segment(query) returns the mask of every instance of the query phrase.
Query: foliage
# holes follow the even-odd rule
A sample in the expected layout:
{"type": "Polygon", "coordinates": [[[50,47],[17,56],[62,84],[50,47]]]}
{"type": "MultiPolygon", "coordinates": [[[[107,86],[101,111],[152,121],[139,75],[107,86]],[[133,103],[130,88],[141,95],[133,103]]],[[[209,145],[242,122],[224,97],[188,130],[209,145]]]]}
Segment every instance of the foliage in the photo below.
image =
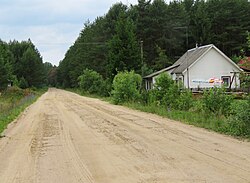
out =
{"type": "Polygon", "coordinates": [[[11,73],[10,68],[10,67],[9,63],[5,63],[1,57],[0,58],[0,90],[2,90],[6,88],[9,82],[11,73]]]}
{"type": "Polygon", "coordinates": [[[161,49],[157,44],[156,47],[157,56],[154,61],[154,67],[153,65],[154,70],[159,70],[166,67],[171,65],[172,63],[165,53],[165,50],[161,49]]]}
{"type": "Polygon", "coordinates": [[[139,92],[142,80],[141,76],[137,74],[133,71],[127,72],[129,71],[125,71],[123,72],[119,72],[115,77],[112,84],[113,88],[112,92],[111,92],[113,99],[116,104],[121,103],[132,101],[136,101],[140,96],[140,92],[139,92]]]}
{"type": "Polygon", "coordinates": [[[226,127],[226,130],[232,134],[238,136],[249,136],[250,138],[250,97],[247,98],[249,99],[245,100],[236,102],[235,101],[231,107],[231,114],[227,121],[228,123],[226,127]]]}
{"type": "Polygon", "coordinates": [[[30,87],[42,87],[45,83],[45,68],[42,62],[42,58],[39,52],[30,40],[26,41],[21,41],[23,42],[13,41],[6,43],[0,40],[0,83],[1,89],[6,89],[8,83],[21,84],[23,88],[30,87]]]}
{"type": "Polygon", "coordinates": [[[23,90],[17,87],[13,87],[8,89],[0,96],[0,135],[10,122],[11,122],[27,107],[31,104],[36,101],[37,98],[47,91],[47,89],[41,89],[34,91],[26,89],[27,90],[23,90]]]}
{"type": "Polygon", "coordinates": [[[242,73],[244,72],[240,73],[240,77],[241,85],[242,88],[248,89],[248,92],[250,92],[250,74],[246,73],[242,73]]]}
{"type": "Polygon", "coordinates": [[[124,12],[119,13],[119,17],[115,27],[115,33],[109,42],[108,47],[109,45],[108,62],[108,68],[107,68],[109,75],[107,75],[111,78],[113,78],[119,71],[132,70],[138,71],[141,69],[140,52],[139,46],[134,31],[134,25],[131,19],[127,18],[124,12]]]}
{"type": "Polygon", "coordinates": [[[54,66],[50,69],[49,70],[47,74],[47,85],[50,86],[56,87],[57,86],[57,82],[58,78],[57,76],[58,70],[56,66],[54,66]]]}
{"type": "Polygon", "coordinates": [[[142,76],[146,76],[152,73],[153,73],[153,69],[149,67],[148,67],[146,63],[145,62],[142,66],[141,70],[142,76]]]}
{"type": "Polygon", "coordinates": [[[28,84],[24,77],[21,77],[19,82],[18,85],[20,88],[24,89],[28,88],[29,85],[28,84]]]}
{"type": "Polygon", "coordinates": [[[95,71],[87,69],[86,68],[83,72],[83,74],[78,77],[79,83],[79,85],[82,90],[91,94],[101,94],[102,90],[101,91],[103,83],[104,82],[102,76],[98,73],[95,71]]]}
{"type": "MultiPolygon", "coordinates": [[[[238,58],[242,56],[240,50],[246,50],[246,56],[250,51],[247,47],[246,37],[250,27],[250,2],[246,0],[212,0],[206,1],[202,0],[196,1],[192,0],[176,1],[167,2],[163,0],[139,0],[137,5],[126,6],[121,3],[114,4],[105,15],[98,17],[92,22],[86,22],[73,46],[70,47],[59,66],[57,79],[59,84],[66,87],[76,87],[78,83],[77,79],[84,69],[88,68],[94,70],[102,75],[104,79],[112,80],[118,71],[130,70],[134,70],[139,73],[141,66],[139,43],[143,40],[143,63],[150,69],[157,70],[170,65],[189,48],[193,48],[195,44],[203,45],[213,43],[228,56],[238,58]]],[[[143,65],[142,71],[143,75],[150,73],[143,65]]]]}
{"type": "Polygon", "coordinates": [[[180,94],[180,95],[177,100],[177,108],[180,110],[188,111],[189,109],[193,107],[194,101],[192,96],[192,92],[189,90],[188,89],[184,89],[180,94]]]}
{"type": "Polygon", "coordinates": [[[206,115],[202,113],[198,113],[194,111],[187,111],[173,110],[169,110],[165,107],[160,105],[150,104],[144,104],[136,102],[131,102],[129,103],[125,103],[124,105],[131,108],[159,115],[171,119],[180,121],[185,123],[188,124],[212,130],[223,133],[227,133],[230,134],[230,132],[226,131],[223,127],[226,123],[225,119],[212,115],[206,115]]]}
{"type": "MultiPolygon", "coordinates": [[[[165,107],[160,105],[156,105],[152,103],[148,103],[146,104],[142,103],[134,102],[125,103],[124,105],[131,108],[147,112],[152,113],[172,119],[176,120],[199,127],[209,129],[218,132],[236,136],[245,137],[250,137],[250,118],[249,120],[250,114],[250,100],[246,101],[237,101],[232,105],[231,110],[231,114],[229,118],[227,118],[215,115],[208,114],[201,111],[193,110],[195,111],[189,110],[190,111],[182,110],[169,110],[165,107]]],[[[196,105],[200,106],[197,108],[201,109],[202,105],[201,100],[198,100],[194,106],[196,105]]]]}
{"type": "Polygon", "coordinates": [[[155,102],[161,105],[165,105],[167,107],[171,108],[175,108],[177,103],[177,99],[179,95],[179,90],[177,85],[167,73],[161,73],[156,79],[156,80],[153,91],[153,95],[155,98],[155,102]]]}
{"type": "Polygon", "coordinates": [[[11,63],[13,58],[13,56],[9,50],[8,47],[8,45],[0,40],[0,90],[5,90],[12,77],[12,67],[11,63]]]}
{"type": "Polygon", "coordinates": [[[215,88],[211,88],[209,91],[205,91],[204,94],[202,101],[203,101],[205,111],[208,113],[219,115],[228,115],[230,111],[230,106],[232,101],[232,97],[231,96],[226,94],[224,88],[220,88],[216,87],[215,88]]]}
{"type": "Polygon", "coordinates": [[[31,86],[37,87],[41,87],[44,82],[45,84],[45,74],[43,65],[41,57],[39,53],[31,47],[28,47],[23,54],[21,60],[20,69],[22,73],[22,77],[24,77],[27,82],[29,87],[33,87],[31,86]]]}
{"type": "Polygon", "coordinates": [[[250,32],[249,31],[245,32],[247,33],[247,39],[246,37],[247,41],[247,48],[250,52],[250,32]]]}

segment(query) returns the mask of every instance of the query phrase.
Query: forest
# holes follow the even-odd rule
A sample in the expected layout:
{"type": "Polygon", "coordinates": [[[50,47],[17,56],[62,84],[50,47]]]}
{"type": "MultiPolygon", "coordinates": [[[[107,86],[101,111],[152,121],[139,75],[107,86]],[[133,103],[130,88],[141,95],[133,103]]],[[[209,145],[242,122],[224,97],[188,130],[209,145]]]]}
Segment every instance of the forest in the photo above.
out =
{"type": "Polygon", "coordinates": [[[38,50],[35,46],[30,40],[24,41],[19,42],[14,40],[7,43],[0,40],[0,91],[6,89],[8,85],[12,85],[17,86],[23,89],[34,87],[39,88],[50,85],[55,85],[54,79],[56,78],[55,71],[56,67],[53,67],[52,64],[47,62],[43,63],[43,59],[38,50]]]}
{"type": "Polygon", "coordinates": [[[68,50],[64,58],[61,62],[57,70],[57,85],[64,87],[78,87],[78,78],[83,72],[83,70],[88,69],[96,71],[106,80],[111,83],[115,75],[120,71],[129,71],[133,70],[143,76],[168,66],[174,62],[188,49],[195,47],[196,44],[200,45],[213,44],[216,46],[235,61],[244,56],[249,54],[249,50],[246,39],[250,29],[250,2],[247,0],[191,0],[172,1],[168,4],[163,0],[156,0],[150,1],[142,0],[138,0],[138,4],[127,6],[121,3],[114,4],[106,14],[97,18],[92,22],[86,22],[74,44],[68,50]]]}

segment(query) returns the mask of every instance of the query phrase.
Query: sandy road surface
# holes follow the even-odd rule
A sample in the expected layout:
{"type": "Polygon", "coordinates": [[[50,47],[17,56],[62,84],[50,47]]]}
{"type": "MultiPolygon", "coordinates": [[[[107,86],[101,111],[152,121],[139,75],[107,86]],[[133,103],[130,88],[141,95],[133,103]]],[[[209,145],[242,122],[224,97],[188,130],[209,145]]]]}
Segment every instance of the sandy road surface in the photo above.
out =
{"type": "Polygon", "coordinates": [[[8,128],[5,133],[6,137],[0,140],[0,183],[101,183],[152,183],[185,182],[212,182],[238,183],[250,182],[250,143],[240,141],[204,130],[189,126],[153,115],[127,109],[120,106],[115,106],[95,99],[85,98],[69,92],[55,89],[51,89],[35,103],[29,107],[19,119],[8,128]]]}

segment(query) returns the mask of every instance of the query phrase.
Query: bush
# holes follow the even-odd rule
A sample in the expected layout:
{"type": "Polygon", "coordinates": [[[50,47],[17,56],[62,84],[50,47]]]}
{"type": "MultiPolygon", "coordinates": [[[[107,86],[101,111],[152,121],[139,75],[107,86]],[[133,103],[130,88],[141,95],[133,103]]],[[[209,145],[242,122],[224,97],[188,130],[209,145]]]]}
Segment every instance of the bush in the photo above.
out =
{"type": "Polygon", "coordinates": [[[231,107],[231,114],[228,119],[227,121],[228,123],[226,127],[226,130],[231,134],[239,136],[250,136],[250,97],[248,97],[248,100],[246,100],[234,102],[232,106],[231,107]]]}
{"type": "Polygon", "coordinates": [[[181,93],[177,101],[178,103],[178,109],[181,110],[186,110],[186,111],[190,109],[193,105],[194,101],[192,97],[192,92],[190,90],[186,89],[184,89],[181,93]]]}
{"type": "Polygon", "coordinates": [[[83,72],[83,74],[78,77],[79,83],[78,83],[80,87],[82,90],[91,94],[100,94],[103,92],[101,91],[103,87],[104,81],[101,75],[95,71],[87,69],[86,68],[83,72]]]}
{"type": "Polygon", "coordinates": [[[224,88],[220,88],[214,87],[216,88],[212,88],[208,91],[205,91],[204,94],[202,101],[203,102],[205,111],[208,112],[214,113],[216,115],[228,115],[230,111],[230,106],[232,102],[232,97],[226,94],[224,88]]]}
{"type": "Polygon", "coordinates": [[[204,104],[202,101],[203,100],[198,99],[196,100],[194,100],[192,106],[191,111],[197,113],[204,113],[204,107],[205,109],[204,104]]]}
{"type": "Polygon", "coordinates": [[[100,89],[101,92],[99,92],[99,95],[106,97],[109,97],[111,94],[112,86],[112,82],[108,79],[107,79],[103,81],[102,84],[101,88],[100,89]]]}
{"type": "Polygon", "coordinates": [[[173,108],[177,107],[177,101],[179,94],[179,90],[177,85],[167,73],[162,73],[156,78],[156,82],[154,86],[154,88],[152,94],[153,95],[152,98],[154,98],[156,103],[160,104],[161,105],[165,105],[168,107],[173,108]]]}
{"type": "Polygon", "coordinates": [[[121,103],[127,102],[134,101],[138,100],[140,98],[140,94],[139,90],[141,85],[142,79],[140,75],[135,73],[134,71],[129,72],[127,71],[123,72],[119,72],[115,77],[113,81],[113,89],[111,93],[114,101],[116,104],[121,103]]]}

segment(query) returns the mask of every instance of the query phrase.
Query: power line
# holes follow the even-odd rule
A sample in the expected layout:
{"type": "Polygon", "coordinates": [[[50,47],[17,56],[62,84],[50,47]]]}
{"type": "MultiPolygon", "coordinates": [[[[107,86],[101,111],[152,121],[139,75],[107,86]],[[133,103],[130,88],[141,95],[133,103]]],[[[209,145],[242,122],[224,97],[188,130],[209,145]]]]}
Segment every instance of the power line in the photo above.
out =
{"type": "Polygon", "coordinates": [[[74,44],[72,45],[76,44],[79,45],[77,44],[86,45],[104,45],[108,43],[106,42],[93,42],[79,43],[69,43],[71,42],[65,43],[67,42],[63,43],[38,43],[40,42],[34,44],[45,45],[64,45],[68,44],[66,45],[70,44],[74,44]]]}

